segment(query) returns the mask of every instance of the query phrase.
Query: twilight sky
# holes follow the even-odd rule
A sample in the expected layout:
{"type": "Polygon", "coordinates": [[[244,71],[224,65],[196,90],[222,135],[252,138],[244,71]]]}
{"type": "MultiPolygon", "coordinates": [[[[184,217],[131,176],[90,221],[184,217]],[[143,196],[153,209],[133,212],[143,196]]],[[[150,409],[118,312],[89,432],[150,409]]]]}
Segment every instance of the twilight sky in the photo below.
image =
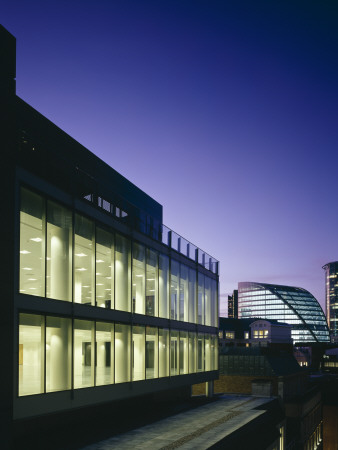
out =
{"type": "Polygon", "coordinates": [[[256,281],[304,287],[324,305],[324,264],[338,259],[338,216],[337,199],[338,135],[338,9],[336,1],[168,0],[1,0],[1,22],[17,39],[17,94],[49,119],[162,204],[164,208],[164,223],[220,261],[221,311],[226,309],[225,296],[236,288],[238,281],[256,281]]]}

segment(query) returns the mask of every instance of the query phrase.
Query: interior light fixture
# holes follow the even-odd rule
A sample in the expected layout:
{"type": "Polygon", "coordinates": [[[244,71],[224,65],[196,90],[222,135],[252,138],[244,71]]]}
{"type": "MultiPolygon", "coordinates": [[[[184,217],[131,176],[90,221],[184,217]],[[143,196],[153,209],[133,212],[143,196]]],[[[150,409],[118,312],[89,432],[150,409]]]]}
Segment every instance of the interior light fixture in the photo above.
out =
{"type": "Polygon", "coordinates": [[[28,267],[24,267],[23,270],[26,270],[29,271],[34,269],[28,267]]]}
{"type": "Polygon", "coordinates": [[[111,289],[109,288],[104,289],[107,291],[111,291],[111,289]]]}
{"type": "Polygon", "coordinates": [[[100,273],[96,273],[96,275],[103,275],[100,273]]]}
{"type": "Polygon", "coordinates": [[[29,254],[32,252],[25,250],[21,250],[20,253],[23,254],[29,254]]]}
{"type": "Polygon", "coordinates": [[[97,262],[95,263],[101,263],[105,261],[100,259],[95,261],[97,262]]]}
{"type": "Polygon", "coordinates": [[[138,277],[143,277],[143,275],[137,274],[137,275],[134,276],[138,277]]]}
{"type": "Polygon", "coordinates": [[[155,279],[153,278],[149,279],[146,280],[148,281],[155,281],[155,279]]]}
{"type": "Polygon", "coordinates": [[[29,278],[28,281],[37,281],[37,279],[31,278],[29,278]]]}
{"type": "Polygon", "coordinates": [[[79,268],[75,270],[79,271],[85,271],[88,269],[84,268],[79,268]]]}
{"type": "Polygon", "coordinates": [[[79,257],[83,257],[88,256],[86,254],[82,253],[75,253],[75,255],[79,257]]]}
{"type": "Polygon", "coordinates": [[[36,242],[42,242],[42,238],[36,237],[37,238],[32,238],[29,240],[36,242]]]}
{"type": "Polygon", "coordinates": [[[97,283],[96,286],[102,286],[104,284],[102,283],[97,283]]]}
{"type": "Polygon", "coordinates": [[[109,276],[104,278],[108,279],[111,279],[113,277],[109,276]]]}

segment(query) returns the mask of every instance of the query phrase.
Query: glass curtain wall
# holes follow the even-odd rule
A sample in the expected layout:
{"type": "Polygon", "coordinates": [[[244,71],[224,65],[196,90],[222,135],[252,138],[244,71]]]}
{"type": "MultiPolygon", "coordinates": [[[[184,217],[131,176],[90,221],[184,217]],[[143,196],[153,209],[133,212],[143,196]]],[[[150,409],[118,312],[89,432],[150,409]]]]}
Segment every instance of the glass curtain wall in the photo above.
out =
{"type": "Polygon", "coordinates": [[[114,324],[111,323],[97,322],[96,326],[96,385],[100,385],[113,384],[114,382],[114,324]]]}
{"type": "Polygon", "coordinates": [[[156,327],[152,327],[146,326],[146,342],[145,355],[146,377],[147,379],[156,378],[158,377],[159,344],[158,337],[158,330],[156,327]]]}
{"type": "Polygon", "coordinates": [[[169,257],[159,253],[159,316],[165,318],[169,318],[170,316],[169,311],[170,307],[169,302],[169,290],[170,286],[169,281],[169,257]]]}
{"type": "Polygon", "coordinates": [[[114,308],[114,247],[113,234],[97,227],[96,232],[96,304],[97,306],[110,309],[110,308],[114,308]]]}
{"type": "Polygon", "coordinates": [[[216,370],[218,366],[217,336],[207,334],[165,329],[140,325],[131,326],[126,324],[101,322],[75,319],[72,327],[72,320],[67,318],[27,314],[20,313],[19,318],[19,343],[18,356],[19,378],[19,396],[67,390],[95,386],[172,376],[205,371],[216,370]],[[72,379],[72,361],[74,366],[72,379]]]}
{"type": "Polygon", "coordinates": [[[68,301],[72,301],[72,215],[71,211],[52,201],[48,201],[47,204],[47,281],[47,297],[59,300],[68,301]]]}
{"type": "Polygon", "coordinates": [[[76,213],[75,218],[75,236],[74,241],[75,245],[74,256],[74,302],[90,305],[95,305],[95,246],[94,223],[88,219],[76,213]]]}
{"type": "Polygon", "coordinates": [[[179,299],[179,264],[176,260],[171,260],[171,278],[170,282],[171,296],[171,314],[170,318],[175,320],[179,320],[179,303],[178,305],[179,299]]]}
{"type": "Polygon", "coordinates": [[[23,314],[19,314],[19,350],[18,354],[19,376],[19,396],[43,393],[44,391],[44,317],[39,315],[23,314]]]}
{"type": "Polygon", "coordinates": [[[41,296],[45,296],[45,211],[45,203],[42,197],[22,187],[21,192],[20,229],[20,292],[32,295],[41,296]]]}
{"type": "Polygon", "coordinates": [[[132,312],[140,314],[145,314],[145,248],[143,245],[133,242],[133,252],[132,259],[133,263],[132,270],[132,312]]]}
{"type": "Polygon", "coordinates": [[[48,200],[22,187],[21,194],[20,233],[20,292],[60,300],[112,309],[206,325],[217,326],[218,317],[217,282],[193,269],[134,241],[131,251],[131,240],[117,233],[113,233],[96,226],[94,222],[53,201],[48,200]]]}
{"type": "Polygon", "coordinates": [[[71,319],[67,318],[53,317],[46,316],[46,392],[51,392],[56,391],[67,390],[71,388],[71,369],[72,347],[72,326],[71,319]]]}
{"type": "Polygon", "coordinates": [[[115,244],[116,248],[115,257],[115,309],[131,312],[130,297],[130,240],[122,236],[123,235],[116,234],[116,240],[115,244]]]}
{"type": "Polygon", "coordinates": [[[115,326],[115,383],[127,382],[130,381],[131,375],[130,371],[131,339],[131,331],[129,325],[121,324],[117,323],[115,326]]]}
{"type": "Polygon", "coordinates": [[[94,386],[94,367],[95,343],[94,322],[90,321],[76,319],[74,322],[74,388],[83,388],[85,387],[94,386]]]}
{"type": "Polygon", "coordinates": [[[146,251],[146,314],[152,316],[158,316],[158,253],[152,250],[148,249],[146,251]]]}

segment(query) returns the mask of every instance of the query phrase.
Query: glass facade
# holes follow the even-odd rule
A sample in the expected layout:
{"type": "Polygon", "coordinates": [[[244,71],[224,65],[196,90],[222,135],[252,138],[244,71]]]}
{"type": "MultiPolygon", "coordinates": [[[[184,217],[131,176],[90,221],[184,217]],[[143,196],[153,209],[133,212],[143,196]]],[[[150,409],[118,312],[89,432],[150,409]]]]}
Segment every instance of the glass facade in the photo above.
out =
{"type": "Polygon", "coordinates": [[[332,262],[322,266],[325,271],[326,312],[327,319],[330,331],[331,337],[332,342],[337,343],[338,341],[338,262],[332,262]]]}
{"type": "Polygon", "coordinates": [[[309,292],[302,288],[283,286],[249,282],[244,282],[238,284],[238,302],[239,318],[247,318],[254,317],[268,319],[274,319],[292,325],[291,336],[295,342],[329,342],[329,333],[325,316],[321,307],[318,302],[309,292]]]}
{"type": "Polygon", "coordinates": [[[93,221],[78,213],[72,214],[71,210],[23,187],[21,193],[20,232],[20,293],[117,310],[216,327],[218,326],[218,304],[217,281],[213,278],[127,237],[104,229],[93,221]]]}
{"type": "Polygon", "coordinates": [[[165,329],[157,327],[76,319],[72,320],[68,318],[31,314],[19,313],[19,351],[18,355],[19,379],[19,396],[82,388],[164,377],[214,370],[218,369],[217,339],[216,335],[165,329]]]}

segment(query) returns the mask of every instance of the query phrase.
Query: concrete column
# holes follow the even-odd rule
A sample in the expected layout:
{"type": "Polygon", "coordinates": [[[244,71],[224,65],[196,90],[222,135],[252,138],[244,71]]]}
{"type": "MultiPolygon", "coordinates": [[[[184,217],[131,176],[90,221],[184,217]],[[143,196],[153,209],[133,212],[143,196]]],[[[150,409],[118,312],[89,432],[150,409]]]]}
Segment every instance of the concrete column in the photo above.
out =
{"type": "Polygon", "coordinates": [[[214,383],[213,381],[210,381],[206,382],[206,397],[210,398],[213,397],[214,391],[214,383]]]}

